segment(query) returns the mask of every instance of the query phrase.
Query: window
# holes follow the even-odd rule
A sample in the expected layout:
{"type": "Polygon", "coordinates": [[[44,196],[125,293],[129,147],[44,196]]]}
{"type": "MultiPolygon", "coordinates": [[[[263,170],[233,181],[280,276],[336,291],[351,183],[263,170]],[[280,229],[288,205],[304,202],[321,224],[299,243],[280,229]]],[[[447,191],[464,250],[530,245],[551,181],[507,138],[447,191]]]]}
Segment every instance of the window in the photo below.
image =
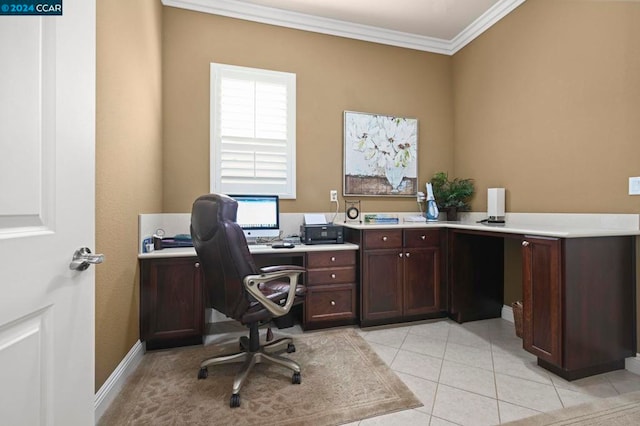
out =
{"type": "Polygon", "coordinates": [[[282,198],[296,198],[295,146],[296,142],[296,74],[211,63],[211,138],[210,185],[212,192],[278,195],[282,198]]]}

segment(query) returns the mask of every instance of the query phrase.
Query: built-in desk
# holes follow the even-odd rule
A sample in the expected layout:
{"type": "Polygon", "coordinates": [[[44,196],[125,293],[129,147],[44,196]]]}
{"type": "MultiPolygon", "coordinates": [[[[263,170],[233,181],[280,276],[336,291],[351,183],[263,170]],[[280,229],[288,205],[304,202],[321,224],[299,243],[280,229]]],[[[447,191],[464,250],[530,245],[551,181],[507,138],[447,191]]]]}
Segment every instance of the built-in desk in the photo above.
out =
{"type": "MultiPolygon", "coordinates": [[[[204,332],[204,318],[205,306],[203,298],[204,280],[197,255],[193,248],[168,248],[138,255],[141,273],[140,298],[140,339],[146,342],[147,349],[152,349],[201,343],[204,332]]],[[[357,323],[357,280],[356,259],[357,245],[356,244],[297,245],[293,248],[278,249],[249,246],[257,267],[273,265],[290,264],[307,267],[307,273],[303,274],[302,281],[307,286],[302,321],[305,329],[357,323]]]]}
{"type": "MultiPolygon", "coordinates": [[[[365,326],[448,316],[459,322],[499,317],[504,305],[504,239],[519,241],[522,258],[522,280],[524,309],[523,348],[537,356],[540,365],[570,380],[624,367],[624,359],[636,355],[636,238],[640,233],[637,215],[541,214],[508,214],[506,226],[489,226],[476,223],[484,215],[472,213],[462,222],[404,223],[396,225],[372,225],[345,222],[345,237],[351,244],[299,246],[293,249],[251,248],[258,266],[290,263],[306,266],[307,296],[304,307],[303,324],[306,329],[349,323],[365,326]]],[[[148,348],[201,342],[204,325],[202,291],[203,282],[196,254],[192,248],[163,250],[139,255],[141,270],[141,310],[140,333],[148,348]]],[[[177,224],[171,229],[171,215],[154,216],[153,225],[141,224],[141,238],[156,228],[159,220],[168,233],[183,232],[188,215],[179,215],[177,224]]]]}
{"type": "Polygon", "coordinates": [[[524,349],[538,356],[538,364],[569,380],[622,368],[625,359],[636,354],[635,285],[635,236],[640,233],[637,228],[608,228],[600,226],[561,226],[510,224],[503,226],[488,226],[470,222],[436,222],[438,223],[386,225],[346,224],[345,239],[360,245],[361,285],[361,325],[370,325],[408,320],[415,317],[416,297],[420,300],[420,315],[447,315],[459,322],[500,317],[503,305],[504,271],[504,238],[517,239],[521,245],[523,263],[524,349]],[[422,282],[416,283],[415,257],[420,257],[422,282]]]}

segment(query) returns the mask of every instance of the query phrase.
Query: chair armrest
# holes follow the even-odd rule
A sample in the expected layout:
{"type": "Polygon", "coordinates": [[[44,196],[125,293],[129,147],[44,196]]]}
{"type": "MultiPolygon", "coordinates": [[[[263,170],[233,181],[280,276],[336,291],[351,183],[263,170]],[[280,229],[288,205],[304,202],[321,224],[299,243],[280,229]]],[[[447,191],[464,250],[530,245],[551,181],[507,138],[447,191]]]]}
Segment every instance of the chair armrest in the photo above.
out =
{"type": "Polygon", "coordinates": [[[262,273],[268,273],[286,271],[295,271],[306,272],[306,269],[304,267],[295,265],[276,265],[274,266],[267,266],[260,269],[262,273]]]}
{"type": "Polygon", "coordinates": [[[275,266],[262,268],[263,273],[256,275],[249,275],[244,278],[243,283],[246,290],[275,317],[286,315],[290,310],[294,302],[296,295],[296,289],[299,275],[307,270],[304,267],[293,266],[275,266]],[[284,305],[275,303],[262,293],[259,288],[261,283],[265,283],[283,278],[288,278],[289,282],[289,291],[284,305]]]}

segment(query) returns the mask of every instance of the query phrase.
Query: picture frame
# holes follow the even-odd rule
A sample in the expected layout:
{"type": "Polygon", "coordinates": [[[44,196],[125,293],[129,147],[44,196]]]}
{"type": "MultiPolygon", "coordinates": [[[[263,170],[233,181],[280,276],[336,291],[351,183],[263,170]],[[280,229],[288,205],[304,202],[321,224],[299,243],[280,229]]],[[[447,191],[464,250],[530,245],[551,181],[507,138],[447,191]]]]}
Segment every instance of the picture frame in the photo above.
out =
{"type": "Polygon", "coordinates": [[[370,113],[344,111],[344,163],[343,192],[344,196],[377,196],[416,197],[418,190],[418,171],[417,162],[418,146],[418,119],[370,113]]]}

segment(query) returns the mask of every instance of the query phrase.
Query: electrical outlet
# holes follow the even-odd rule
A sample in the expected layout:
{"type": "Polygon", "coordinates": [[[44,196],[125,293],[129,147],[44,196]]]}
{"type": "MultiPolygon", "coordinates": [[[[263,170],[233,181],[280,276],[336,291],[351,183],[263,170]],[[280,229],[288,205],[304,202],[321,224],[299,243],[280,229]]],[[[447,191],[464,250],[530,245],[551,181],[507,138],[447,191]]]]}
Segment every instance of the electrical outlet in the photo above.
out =
{"type": "Polygon", "coordinates": [[[330,190],[330,201],[333,202],[337,202],[338,200],[337,190],[330,190]]]}
{"type": "Polygon", "coordinates": [[[640,177],[630,177],[629,180],[629,192],[628,190],[629,195],[640,195],[640,177]]]}

